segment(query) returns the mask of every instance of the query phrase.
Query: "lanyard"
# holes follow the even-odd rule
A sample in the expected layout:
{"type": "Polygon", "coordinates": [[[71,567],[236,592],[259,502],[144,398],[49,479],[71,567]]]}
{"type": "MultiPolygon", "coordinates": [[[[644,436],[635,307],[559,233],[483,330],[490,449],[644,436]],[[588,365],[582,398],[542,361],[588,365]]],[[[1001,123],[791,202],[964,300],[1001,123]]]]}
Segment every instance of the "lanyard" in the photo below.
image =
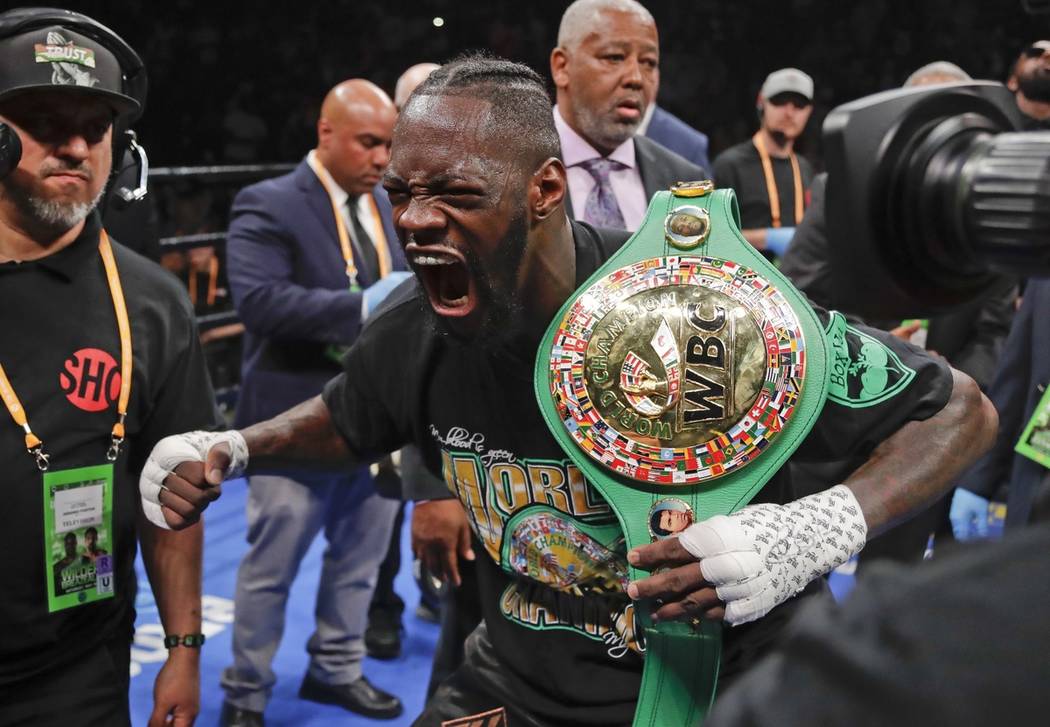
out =
{"type": "MultiPolygon", "coordinates": [[[[770,158],[759,131],[753,137],[753,142],[759,154],[769,198],[772,222],[771,226],[775,228],[781,227],[781,216],[779,196],[770,158]]],[[[801,223],[804,214],[803,201],[803,191],[800,170],[796,156],[792,150],[789,154],[793,174],[794,190],[795,224],[801,223]]]]}
{"type": "MultiPolygon", "coordinates": [[[[130,325],[120,278],[107,232],[100,230],[99,247],[117,320],[121,346],[121,384],[118,405],[118,421],[113,425],[111,445],[107,453],[107,459],[111,462],[116,460],[125,436],[125,419],[130,398],[132,371],[132,346],[130,325]]],[[[48,470],[50,454],[44,453],[42,440],[32,432],[25,412],[1,364],[0,367],[0,394],[12,418],[25,432],[26,450],[35,457],[38,468],[42,471],[48,470]]]]}
{"type": "MultiPolygon", "coordinates": [[[[343,256],[346,263],[346,274],[350,282],[352,290],[360,290],[360,286],[357,278],[358,272],[353,259],[353,252],[350,242],[350,237],[328,174],[312,154],[307,156],[307,162],[321,183],[329,197],[333,210],[337,232],[343,256]]],[[[390,273],[391,265],[385,232],[380,224],[378,232],[373,241],[380,265],[380,278],[385,277],[390,273]]],[[[374,221],[380,219],[374,198],[370,193],[368,196],[374,221]]],[[[350,210],[350,214],[357,214],[354,210],[350,210]]]]}

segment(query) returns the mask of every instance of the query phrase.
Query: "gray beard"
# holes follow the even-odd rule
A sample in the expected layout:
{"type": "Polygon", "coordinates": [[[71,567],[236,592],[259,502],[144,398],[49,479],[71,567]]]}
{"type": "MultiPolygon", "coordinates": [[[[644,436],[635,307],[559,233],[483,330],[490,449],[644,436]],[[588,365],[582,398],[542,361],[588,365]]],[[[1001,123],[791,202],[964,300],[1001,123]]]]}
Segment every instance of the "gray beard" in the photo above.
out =
{"type": "Polygon", "coordinates": [[[635,123],[622,123],[614,121],[590,110],[581,108],[577,112],[582,131],[581,135],[587,139],[613,150],[619,147],[624,142],[633,137],[641,123],[644,112],[635,123]]]}
{"type": "Polygon", "coordinates": [[[69,229],[83,221],[100,202],[104,192],[104,187],[90,203],[73,203],[67,204],[30,197],[28,201],[32,209],[34,218],[42,224],[57,228],[69,229]]]}
{"type": "Polygon", "coordinates": [[[6,184],[8,192],[21,212],[39,225],[59,232],[67,230],[82,222],[100,202],[105,191],[104,186],[92,201],[88,202],[64,203],[43,199],[29,194],[23,189],[6,184]]]}

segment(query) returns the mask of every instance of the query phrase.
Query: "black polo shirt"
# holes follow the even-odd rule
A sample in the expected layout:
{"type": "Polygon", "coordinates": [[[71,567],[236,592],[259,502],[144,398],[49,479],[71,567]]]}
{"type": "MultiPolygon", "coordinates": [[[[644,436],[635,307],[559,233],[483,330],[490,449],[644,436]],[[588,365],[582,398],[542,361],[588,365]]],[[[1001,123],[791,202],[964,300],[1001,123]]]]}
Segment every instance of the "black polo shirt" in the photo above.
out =
{"type": "MultiPolygon", "coordinates": [[[[133,564],[136,552],[135,519],[139,506],[138,475],[153,445],[162,437],[187,430],[215,428],[220,424],[190,304],[178,281],[155,264],[115,243],[113,247],[130,320],[133,354],[133,373],[124,447],[114,468],[113,519],[115,597],[49,614],[44,565],[42,480],[33,458],[26,452],[23,433],[4,408],[0,413],[0,470],[3,474],[4,534],[7,554],[3,592],[0,596],[0,689],[14,687],[63,661],[69,662],[113,639],[131,639],[136,588],[133,564]]],[[[100,222],[93,212],[78,240],[58,252],[33,262],[0,264],[0,361],[28,416],[29,422],[51,456],[52,471],[105,463],[119,395],[120,341],[114,309],[98,247],[100,222]]]]}
{"type": "MultiPolygon", "coordinates": [[[[772,224],[769,196],[760,157],[753,141],[749,139],[726,150],[714,160],[714,181],[718,188],[731,188],[735,190],[740,211],[742,229],[769,228],[772,224]]],[[[780,204],[781,225],[785,227],[796,226],[794,177],[790,159],[771,157],[771,164],[780,204]]],[[[804,206],[808,206],[810,188],[814,175],[813,165],[805,158],[797,155],[804,197],[804,206]]]]}

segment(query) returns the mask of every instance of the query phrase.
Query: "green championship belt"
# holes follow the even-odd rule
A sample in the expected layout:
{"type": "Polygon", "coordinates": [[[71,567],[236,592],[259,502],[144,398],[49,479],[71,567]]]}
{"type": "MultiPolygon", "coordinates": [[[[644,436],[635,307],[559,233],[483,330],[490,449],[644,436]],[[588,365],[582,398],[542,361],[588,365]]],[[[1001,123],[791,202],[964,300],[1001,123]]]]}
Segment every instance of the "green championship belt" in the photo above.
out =
{"type": "MultiPolygon", "coordinates": [[[[822,408],[828,389],[828,345],[816,314],[782,274],[742,238],[735,195],[731,190],[712,191],[711,182],[688,182],[654,196],[640,230],[568,299],[546,332],[537,357],[534,383],[542,414],[559,444],[616,513],[629,549],[675,534],[693,522],[742,508],[789,458],[813,425],[822,408]]],[[[645,666],[634,726],[699,725],[714,698],[721,649],[722,623],[705,620],[651,623],[652,603],[636,603],[636,617],[645,637],[645,666]]],[[[649,575],[630,567],[631,580],[649,575]]]]}

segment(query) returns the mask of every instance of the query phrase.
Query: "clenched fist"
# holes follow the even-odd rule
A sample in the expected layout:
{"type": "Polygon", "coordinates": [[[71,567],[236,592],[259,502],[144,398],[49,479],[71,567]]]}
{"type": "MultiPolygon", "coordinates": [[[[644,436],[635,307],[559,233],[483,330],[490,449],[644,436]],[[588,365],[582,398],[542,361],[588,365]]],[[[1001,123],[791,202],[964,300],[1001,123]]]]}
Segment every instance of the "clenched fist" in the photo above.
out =
{"type": "Polygon", "coordinates": [[[151,522],[161,528],[179,530],[196,523],[205,508],[221,495],[221,482],[242,473],[248,462],[248,449],[243,437],[238,431],[216,432],[195,431],[166,437],[155,445],[144,467],[139,483],[143,512],[151,522]]]}

